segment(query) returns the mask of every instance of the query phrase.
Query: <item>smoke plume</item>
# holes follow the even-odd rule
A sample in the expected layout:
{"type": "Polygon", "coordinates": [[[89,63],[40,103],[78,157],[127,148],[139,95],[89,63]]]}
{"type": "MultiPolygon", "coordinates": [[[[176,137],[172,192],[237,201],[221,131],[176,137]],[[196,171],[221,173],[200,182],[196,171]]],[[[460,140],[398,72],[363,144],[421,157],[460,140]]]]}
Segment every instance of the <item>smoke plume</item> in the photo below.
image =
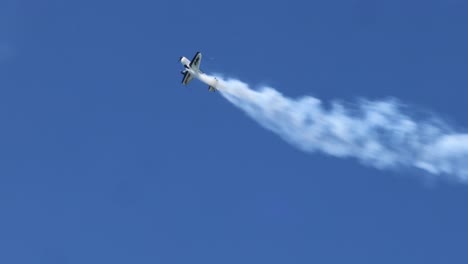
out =
{"type": "Polygon", "coordinates": [[[259,90],[253,90],[246,84],[240,81],[232,79],[224,79],[218,76],[220,93],[229,101],[242,110],[265,128],[275,133],[294,146],[306,152],[320,152],[337,157],[347,157],[354,158],[367,165],[380,169],[416,168],[434,175],[448,177],[461,182],[468,182],[468,134],[458,133],[439,118],[432,115],[416,118],[416,110],[405,106],[393,99],[380,101],[359,100],[353,104],[335,102],[325,105],[319,99],[309,96],[293,99],[284,96],[273,88],[265,87],[259,90]]]}

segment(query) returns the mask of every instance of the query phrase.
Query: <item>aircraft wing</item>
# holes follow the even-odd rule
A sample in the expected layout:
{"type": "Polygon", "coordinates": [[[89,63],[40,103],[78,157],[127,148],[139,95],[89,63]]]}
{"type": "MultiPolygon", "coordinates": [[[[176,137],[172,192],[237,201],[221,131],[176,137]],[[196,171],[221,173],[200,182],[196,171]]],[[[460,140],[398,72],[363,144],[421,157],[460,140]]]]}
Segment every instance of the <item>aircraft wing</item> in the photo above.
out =
{"type": "Polygon", "coordinates": [[[183,72],[184,76],[182,80],[182,84],[186,85],[193,79],[193,75],[191,74],[187,71],[184,74],[183,72]]]}
{"type": "Polygon", "coordinates": [[[202,56],[200,52],[197,52],[194,57],[191,61],[189,66],[193,69],[195,70],[199,70],[199,68],[202,56]]]}

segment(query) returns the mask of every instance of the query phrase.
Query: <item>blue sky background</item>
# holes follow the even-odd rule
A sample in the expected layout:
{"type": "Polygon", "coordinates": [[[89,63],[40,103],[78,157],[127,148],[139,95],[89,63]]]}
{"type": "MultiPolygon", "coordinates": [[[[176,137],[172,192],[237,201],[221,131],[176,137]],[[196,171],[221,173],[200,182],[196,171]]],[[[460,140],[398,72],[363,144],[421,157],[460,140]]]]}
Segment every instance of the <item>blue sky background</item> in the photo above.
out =
{"type": "Polygon", "coordinates": [[[436,112],[457,126],[467,128],[468,6],[467,1],[406,1],[337,0],[327,1],[252,1],[178,0],[139,1],[95,0],[65,1],[1,0],[0,9],[0,263],[181,263],[256,263],[403,263],[468,263],[468,186],[444,181],[432,181],[419,171],[380,171],[362,166],[355,161],[302,153],[259,126],[217,94],[208,93],[205,86],[196,80],[188,87],[181,87],[179,56],[191,57],[196,51],[203,51],[202,70],[238,78],[254,86],[268,84],[289,96],[313,95],[327,101],[333,99],[352,100],[358,97],[376,99],[394,96],[405,102],[436,112]]]}

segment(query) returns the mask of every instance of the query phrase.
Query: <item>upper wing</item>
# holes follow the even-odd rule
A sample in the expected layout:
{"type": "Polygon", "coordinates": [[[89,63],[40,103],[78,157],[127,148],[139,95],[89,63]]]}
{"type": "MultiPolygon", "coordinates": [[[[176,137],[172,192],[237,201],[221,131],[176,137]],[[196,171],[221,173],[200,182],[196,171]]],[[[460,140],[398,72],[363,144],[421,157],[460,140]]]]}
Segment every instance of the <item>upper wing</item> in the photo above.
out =
{"type": "Polygon", "coordinates": [[[199,68],[202,56],[200,52],[197,52],[194,57],[190,63],[190,67],[195,70],[199,70],[199,68]]]}
{"type": "Polygon", "coordinates": [[[182,80],[182,84],[186,85],[193,79],[193,75],[191,74],[187,71],[184,74],[184,76],[182,80]]]}

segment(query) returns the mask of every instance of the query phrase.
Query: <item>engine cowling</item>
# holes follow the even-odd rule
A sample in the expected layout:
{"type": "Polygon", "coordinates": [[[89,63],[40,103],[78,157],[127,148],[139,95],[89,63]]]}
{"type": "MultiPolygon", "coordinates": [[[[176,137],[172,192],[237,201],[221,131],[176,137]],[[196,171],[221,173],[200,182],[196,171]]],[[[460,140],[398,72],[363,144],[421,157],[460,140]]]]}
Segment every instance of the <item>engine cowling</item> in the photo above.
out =
{"type": "Polygon", "coordinates": [[[180,63],[187,67],[189,66],[190,62],[190,60],[189,60],[185,57],[181,57],[180,59],[180,63]]]}

